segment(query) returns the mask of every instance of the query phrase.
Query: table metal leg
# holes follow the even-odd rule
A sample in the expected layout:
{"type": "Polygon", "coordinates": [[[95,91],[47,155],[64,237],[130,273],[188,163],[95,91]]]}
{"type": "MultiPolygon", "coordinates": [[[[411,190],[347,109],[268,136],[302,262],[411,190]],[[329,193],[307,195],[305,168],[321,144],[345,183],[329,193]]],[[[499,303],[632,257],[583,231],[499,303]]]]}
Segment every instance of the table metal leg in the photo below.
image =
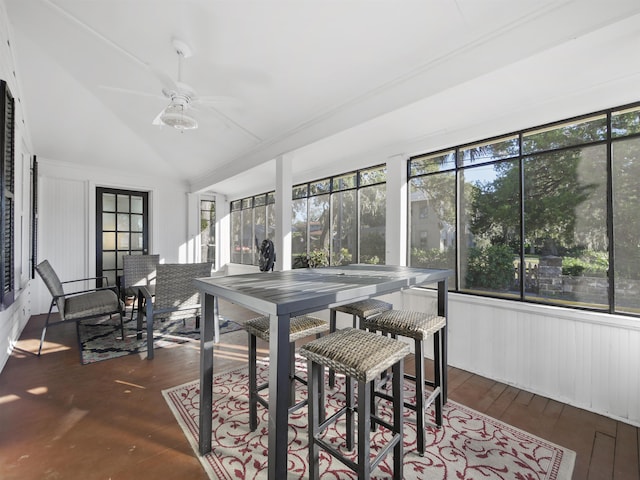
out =
{"type": "Polygon", "coordinates": [[[268,441],[269,452],[268,457],[268,480],[280,480],[287,477],[288,429],[289,379],[290,344],[289,339],[290,319],[289,315],[270,315],[270,335],[269,346],[270,354],[269,377],[269,418],[268,441]]]}
{"type": "Polygon", "coordinates": [[[203,294],[204,298],[202,309],[202,320],[200,326],[200,400],[199,423],[199,451],[200,455],[205,455],[211,451],[212,430],[212,395],[213,373],[214,325],[216,323],[217,309],[217,298],[209,294],[203,294]]]}
{"type": "Polygon", "coordinates": [[[446,278],[445,280],[438,282],[438,315],[447,318],[447,323],[441,333],[442,364],[441,363],[442,374],[441,381],[442,403],[443,405],[447,403],[448,389],[448,360],[447,356],[448,336],[448,299],[448,281],[446,278]]]}

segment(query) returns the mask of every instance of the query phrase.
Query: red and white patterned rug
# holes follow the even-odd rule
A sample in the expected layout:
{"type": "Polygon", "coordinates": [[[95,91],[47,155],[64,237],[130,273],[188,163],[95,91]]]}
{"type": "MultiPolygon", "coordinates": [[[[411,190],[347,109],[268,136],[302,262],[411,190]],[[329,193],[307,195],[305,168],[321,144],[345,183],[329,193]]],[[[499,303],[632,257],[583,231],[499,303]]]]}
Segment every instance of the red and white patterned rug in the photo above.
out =
{"type": "MultiPolygon", "coordinates": [[[[404,444],[405,452],[404,479],[452,479],[571,480],[575,459],[575,453],[449,400],[444,410],[444,423],[442,429],[428,428],[426,433],[427,451],[423,458],[415,452],[416,429],[412,419],[415,413],[405,408],[404,444]]],[[[258,406],[259,424],[256,432],[250,432],[248,426],[248,376],[246,368],[214,375],[212,452],[199,458],[210,479],[244,479],[267,478],[267,410],[258,406]]],[[[194,381],[163,391],[164,397],[197,455],[198,448],[199,381],[194,381]]],[[[288,458],[290,465],[288,478],[308,479],[306,407],[290,415],[288,458]]],[[[345,479],[357,478],[355,474],[334,458],[321,452],[321,478],[345,479]]],[[[336,389],[327,391],[327,411],[329,415],[344,402],[344,391],[342,379],[338,378],[336,389]]],[[[391,478],[392,458],[390,454],[372,474],[374,479],[391,478]]],[[[344,420],[340,420],[326,434],[335,437],[337,444],[344,444],[344,420]]],[[[372,452],[376,445],[384,444],[387,433],[380,428],[372,436],[372,452]]],[[[415,395],[412,382],[405,382],[405,396],[409,398],[415,395]]],[[[379,411],[390,419],[389,409],[381,401],[379,411]]],[[[266,365],[262,364],[262,377],[266,376],[266,365]]],[[[302,397],[306,394],[301,387],[298,394],[302,397]]]]}

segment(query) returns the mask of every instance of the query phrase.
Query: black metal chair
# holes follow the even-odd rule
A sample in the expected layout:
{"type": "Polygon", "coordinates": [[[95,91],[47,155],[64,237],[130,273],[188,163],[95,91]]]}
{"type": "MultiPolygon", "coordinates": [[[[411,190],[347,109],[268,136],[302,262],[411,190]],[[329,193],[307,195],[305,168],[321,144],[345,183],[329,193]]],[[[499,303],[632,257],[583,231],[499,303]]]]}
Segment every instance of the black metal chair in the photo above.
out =
{"type": "Polygon", "coordinates": [[[94,277],[78,279],[61,282],[58,276],[48,261],[45,260],[36,266],[36,270],[52,295],[52,299],[47,317],[42,331],[38,354],[40,356],[47,328],[56,325],[69,321],[77,322],[81,320],[116,314],[120,315],[120,322],[121,338],[124,338],[123,318],[124,314],[124,303],[119,299],[117,286],[108,286],[65,293],[63,285],[71,283],[93,281],[101,277],[94,277]],[[51,324],[50,320],[54,306],[57,306],[60,320],[51,324]]]}

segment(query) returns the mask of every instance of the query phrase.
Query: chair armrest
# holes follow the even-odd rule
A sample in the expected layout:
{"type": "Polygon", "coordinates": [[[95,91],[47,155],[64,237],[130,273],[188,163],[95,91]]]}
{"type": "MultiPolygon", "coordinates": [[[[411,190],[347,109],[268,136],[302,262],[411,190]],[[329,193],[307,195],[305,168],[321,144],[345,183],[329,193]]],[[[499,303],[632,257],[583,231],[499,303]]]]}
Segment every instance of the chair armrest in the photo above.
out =
{"type": "Polygon", "coordinates": [[[72,296],[80,294],[93,292],[105,290],[112,290],[118,297],[118,290],[116,286],[104,286],[106,287],[101,287],[84,290],[69,292],[65,292],[65,293],[61,295],[53,296],[54,299],[72,296]]]}
{"type": "Polygon", "coordinates": [[[153,303],[153,296],[147,287],[147,286],[142,285],[144,286],[139,286],[133,287],[138,289],[139,293],[138,294],[143,296],[146,302],[150,302],[153,303]]]}
{"type": "Polygon", "coordinates": [[[79,282],[91,280],[96,280],[101,279],[106,282],[106,285],[108,285],[108,277],[106,276],[100,276],[98,277],[91,277],[76,279],[64,281],[61,282],[61,284],[65,284],[70,283],[79,282]]]}

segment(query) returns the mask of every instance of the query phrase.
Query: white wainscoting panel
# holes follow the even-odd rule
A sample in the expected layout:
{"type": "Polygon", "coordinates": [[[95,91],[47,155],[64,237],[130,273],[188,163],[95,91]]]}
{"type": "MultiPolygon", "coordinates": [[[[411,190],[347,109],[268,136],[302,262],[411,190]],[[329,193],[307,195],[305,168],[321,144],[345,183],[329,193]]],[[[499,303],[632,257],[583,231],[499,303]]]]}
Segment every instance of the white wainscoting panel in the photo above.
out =
{"type": "MultiPolygon", "coordinates": [[[[586,311],[457,294],[449,294],[449,364],[453,366],[569,404],[635,425],[640,427],[640,319],[586,311]]],[[[404,293],[406,308],[434,310],[435,306],[435,292],[414,288],[404,293]]]]}
{"type": "MultiPolygon", "coordinates": [[[[40,177],[39,198],[47,200],[39,203],[38,254],[38,261],[48,260],[62,281],[80,278],[84,278],[95,275],[95,259],[88,259],[88,210],[87,185],[85,181],[74,180],[51,177],[40,177]]],[[[37,307],[33,313],[46,313],[51,298],[43,283],[37,275],[39,294],[37,307]]]]}

